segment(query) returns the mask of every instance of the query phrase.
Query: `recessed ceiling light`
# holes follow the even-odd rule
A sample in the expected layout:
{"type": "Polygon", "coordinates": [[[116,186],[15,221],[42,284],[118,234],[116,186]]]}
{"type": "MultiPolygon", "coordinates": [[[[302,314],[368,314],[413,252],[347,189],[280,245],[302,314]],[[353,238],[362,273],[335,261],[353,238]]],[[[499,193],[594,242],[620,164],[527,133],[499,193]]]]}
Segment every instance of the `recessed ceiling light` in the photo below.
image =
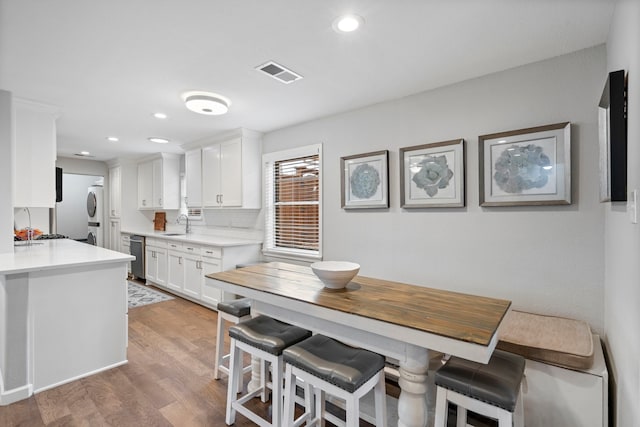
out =
{"type": "Polygon", "coordinates": [[[158,119],[166,119],[168,117],[165,113],[157,112],[158,113],[154,113],[153,116],[158,119]]]}
{"type": "Polygon", "coordinates": [[[169,140],[164,138],[156,137],[149,137],[148,140],[152,142],[163,144],[169,143],[169,140]]]}
{"type": "Polygon", "coordinates": [[[221,115],[227,113],[231,103],[229,99],[223,96],[213,93],[197,91],[183,93],[182,97],[188,109],[197,113],[207,115],[221,115]]]}
{"type": "Polygon", "coordinates": [[[80,154],[84,156],[89,156],[90,154],[90,152],[86,151],[81,151],[80,154]]]}
{"type": "Polygon", "coordinates": [[[110,136],[106,138],[109,141],[114,142],[118,142],[119,140],[119,138],[114,136],[110,136]]]}
{"type": "Polygon", "coordinates": [[[334,21],[333,26],[334,30],[341,33],[345,33],[352,32],[356,30],[364,24],[364,19],[358,15],[350,14],[349,15],[345,15],[338,18],[334,21]]]}

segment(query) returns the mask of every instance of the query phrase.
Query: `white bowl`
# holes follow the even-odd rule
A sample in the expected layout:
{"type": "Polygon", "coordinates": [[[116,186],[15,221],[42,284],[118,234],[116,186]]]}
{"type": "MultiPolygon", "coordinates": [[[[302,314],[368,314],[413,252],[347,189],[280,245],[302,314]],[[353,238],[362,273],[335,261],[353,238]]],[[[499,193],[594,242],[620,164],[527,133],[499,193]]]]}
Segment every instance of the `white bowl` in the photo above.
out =
{"type": "Polygon", "coordinates": [[[360,265],[356,263],[343,261],[323,261],[311,264],[310,266],[314,273],[323,283],[328,288],[335,289],[339,289],[343,288],[356,276],[360,269],[360,265]]]}

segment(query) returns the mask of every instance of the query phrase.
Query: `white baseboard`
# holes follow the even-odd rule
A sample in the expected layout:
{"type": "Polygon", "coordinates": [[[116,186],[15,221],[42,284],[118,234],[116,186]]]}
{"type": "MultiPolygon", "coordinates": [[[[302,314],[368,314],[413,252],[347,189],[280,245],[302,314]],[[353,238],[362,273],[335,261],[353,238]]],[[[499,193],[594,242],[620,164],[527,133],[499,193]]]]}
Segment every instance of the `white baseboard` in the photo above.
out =
{"type": "Polygon", "coordinates": [[[30,384],[21,387],[5,391],[6,390],[0,390],[0,406],[5,406],[21,400],[25,399],[29,397],[33,394],[32,385],[30,384]]]}
{"type": "Polygon", "coordinates": [[[125,360],[93,371],[87,372],[77,376],[63,380],[63,381],[45,386],[33,391],[34,394],[63,385],[98,373],[120,366],[124,365],[128,363],[127,358],[125,360]]]}

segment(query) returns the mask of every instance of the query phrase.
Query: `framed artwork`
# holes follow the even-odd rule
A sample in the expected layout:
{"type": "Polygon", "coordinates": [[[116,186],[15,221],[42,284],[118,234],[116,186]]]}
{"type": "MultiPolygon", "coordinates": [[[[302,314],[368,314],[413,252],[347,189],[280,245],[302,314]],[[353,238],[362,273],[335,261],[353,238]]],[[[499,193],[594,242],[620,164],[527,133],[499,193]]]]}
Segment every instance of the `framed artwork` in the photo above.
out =
{"type": "Polygon", "coordinates": [[[600,202],[627,201],[626,191],[627,183],[627,130],[626,107],[626,81],[624,69],[609,73],[599,104],[599,139],[600,165],[600,202]]]}
{"type": "Polygon", "coordinates": [[[479,160],[480,206],[556,205],[571,203],[571,185],[570,122],[479,136],[479,160]]]}
{"type": "Polygon", "coordinates": [[[389,208],[388,185],[388,150],[368,153],[341,157],[341,205],[343,209],[389,208]]]}
{"type": "Polygon", "coordinates": [[[400,157],[401,207],[406,208],[462,207],[465,205],[465,160],[464,139],[453,140],[409,147],[400,149],[400,157]]]}

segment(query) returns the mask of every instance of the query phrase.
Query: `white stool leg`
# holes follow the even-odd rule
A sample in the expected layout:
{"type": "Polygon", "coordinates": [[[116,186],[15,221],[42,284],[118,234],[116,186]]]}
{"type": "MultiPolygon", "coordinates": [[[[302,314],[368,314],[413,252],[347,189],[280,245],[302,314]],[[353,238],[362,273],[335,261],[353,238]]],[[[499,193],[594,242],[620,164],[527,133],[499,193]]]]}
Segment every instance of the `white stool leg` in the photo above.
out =
{"type": "Polygon", "coordinates": [[[384,371],[382,371],[378,374],[380,379],[376,385],[374,393],[375,399],[376,427],[387,427],[386,396],[385,378],[384,371]]]}
{"type": "Polygon", "coordinates": [[[446,390],[440,387],[437,387],[437,392],[435,412],[435,416],[434,427],[446,427],[448,415],[448,403],[446,394],[446,390]]]}
{"type": "Polygon", "coordinates": [[[457,409],[457,414],[456,427],[467,427],[467,409],[458,404],[457,409]]]}
{"type": "MultiPolygon", "coordinates": [[[[232,425],[235,421],[236,411],[233,407],[233,402],[237,399],[238,383],[237,385],[238,375],[229,375],[228,382],[227,404],[226,413],[226,425],[232,425]]],[[[234,371],[239,365],[239,352],[236,347],[235,343],[235,339],[231,339],[230,360],[230,372],[236,372],[234,371]]]]}
{"type": "Polygon", "coordinates": [[[354,395],[350,395],[346,400],[346,427],[359,427],[359,399],[354,395]]]}
{"type": "Polygon", "coordinates": [[[282,356],[278,356],[278,361],[274,366],[272,363],[272,426],[281,426],[283,404],[282,395],[283,363],[282,356]]]}
{"type": "Polygon", "coordinates": [[[218,312],[217,328],[216,347],[215,356],[214,379],[218,380],[220,378],[219,373],[219,367],[223,361],[223,347],[224,343],[223,326],[224,321],[221,314],[218,312]]]}
{"type": "Polygon", "coordinates": [[[504,410],[498,412],[498,426],[501,427],[513,427],[513,413],[504,410]]]}
{"type": "Polygon", "coordinates": [[[295,378],[292,372],[291,365],[286,365],[285,378],[284,405],[283,420],[282,421],[284,426],[289,426],[293,423],[294,419],[295,397],[295,378]]]}
{"type": "Polygon", "coordinates": [[[316,388],[315,391],[316,402],[315,405],[315,411],[314,418],[318,418],[320,427],[326,427],[325,416],[324,418],[325,412],[325,404],[326,402],[325,397],[325,393],[323,390],[316,388]]]}
{"type": "Polygon", "coordinates": [[[524,427],[524,417],[523,394],[523,387],[521,386],[514,413],[514,427],[524,427]]]}

